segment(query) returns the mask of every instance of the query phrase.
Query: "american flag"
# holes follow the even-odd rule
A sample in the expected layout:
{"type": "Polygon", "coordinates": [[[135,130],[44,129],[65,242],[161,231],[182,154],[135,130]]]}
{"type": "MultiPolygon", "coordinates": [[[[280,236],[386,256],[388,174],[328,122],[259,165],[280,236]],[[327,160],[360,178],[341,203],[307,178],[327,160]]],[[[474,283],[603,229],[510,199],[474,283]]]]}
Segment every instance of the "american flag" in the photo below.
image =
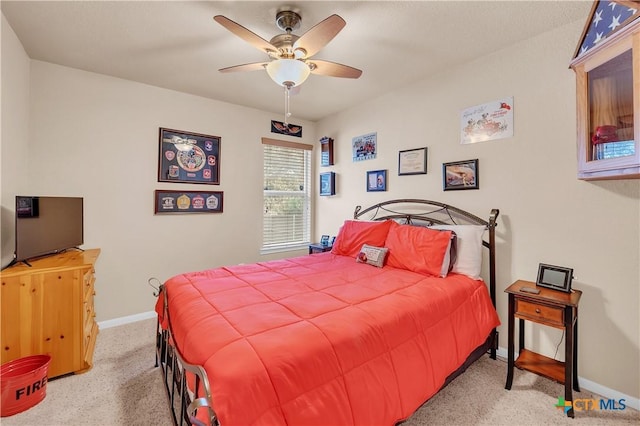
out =
{"type": "Polygon", "coordinates": [[[595,9],[592,14],[590,22],[579,51],[578,56],[582,55],[612,34],[640,16],[639,12],[640,8],[640,1],[604,1],[598,0],[595,9]]]}

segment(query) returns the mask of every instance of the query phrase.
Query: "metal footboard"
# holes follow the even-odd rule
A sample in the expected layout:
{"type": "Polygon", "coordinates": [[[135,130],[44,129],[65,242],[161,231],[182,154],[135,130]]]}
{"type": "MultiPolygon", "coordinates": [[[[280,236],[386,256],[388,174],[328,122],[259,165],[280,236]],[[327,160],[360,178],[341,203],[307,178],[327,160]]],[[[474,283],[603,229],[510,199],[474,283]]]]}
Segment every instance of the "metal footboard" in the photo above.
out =
{"type": "Polygon", "coordinates": [[[216,414],[213,408],[209,383],[206,371],[200,366],[186,363],[173,343],[170,320],[167,305],[167,296],[161,285],[159,297],[163,297],[163,306],[164,314],[167,319],[168,327],[164,329],[159,318],[157,324],[156,347],[156,367],[161,367],[164,384],[169,403],[174,425],[219,426],[216,414]],[[192,374],[194,378],[191,387],[187,380],[187,374],[192,374]]]}

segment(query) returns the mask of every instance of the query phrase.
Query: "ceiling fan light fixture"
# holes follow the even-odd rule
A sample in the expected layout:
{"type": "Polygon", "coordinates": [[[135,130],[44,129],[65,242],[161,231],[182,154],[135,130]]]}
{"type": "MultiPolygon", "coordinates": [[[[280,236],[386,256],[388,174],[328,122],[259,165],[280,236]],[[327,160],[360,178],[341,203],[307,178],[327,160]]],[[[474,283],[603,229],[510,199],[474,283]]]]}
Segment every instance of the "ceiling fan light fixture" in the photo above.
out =
{"type": "Polygon", "coordinates": [[[282,86],[298,86],[304,82],[308,77],[311,71],[309,67],[305,62],[295,59],[279,59],[270,62],[266,67],[267,72],[273,81],[282,86]]]}

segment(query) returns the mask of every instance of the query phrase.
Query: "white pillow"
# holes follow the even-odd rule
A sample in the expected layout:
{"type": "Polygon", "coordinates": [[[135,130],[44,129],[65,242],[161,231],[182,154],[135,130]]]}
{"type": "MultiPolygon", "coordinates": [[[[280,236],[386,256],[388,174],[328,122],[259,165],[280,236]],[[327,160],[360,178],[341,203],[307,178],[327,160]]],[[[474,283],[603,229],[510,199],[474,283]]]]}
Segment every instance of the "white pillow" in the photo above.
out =
{"type": "Polygon", "coordinates": [[[480,279],[482,264],[483,235],[487,227],[480,225],[432,225],[431,228],[442,230],[450,230],[456,232],[457,242],[457,258],[451,271],[452,272],[466,275],[474,279],[480,279]]]}

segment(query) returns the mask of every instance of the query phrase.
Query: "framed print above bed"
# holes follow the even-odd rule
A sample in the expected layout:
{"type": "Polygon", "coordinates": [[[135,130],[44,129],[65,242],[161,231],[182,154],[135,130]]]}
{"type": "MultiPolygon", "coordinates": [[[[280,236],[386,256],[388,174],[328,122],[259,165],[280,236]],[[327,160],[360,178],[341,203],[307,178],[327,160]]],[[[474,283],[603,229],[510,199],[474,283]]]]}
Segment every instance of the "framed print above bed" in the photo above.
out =
{"type": "Polygon", "coordinates": [[[443,191],[454,190],[479,189],[478,168],[478,159],[444,163],[443,164],[443,191]]]}
{"type": "Polygon", "coordinates": [[[352,148],[353,162],[361,161],[366,160],[375,159],[377,154],[377,132],[373,132],[368,134],[363,135],[352,138],[352,148]]]}
{"type": "Polygon", "coordinates": [[[160,128],[159,147],[158,182],[195,183],[220,185],[220,137],[165,128],[160,128]]]}
{"type": "Polygon", "coordinates": [[[383,191],[387,191],[387,170],[376,170],[374,171],[367,171],[367,183],[366,181],[367,188],[367,192],[383,191]]]}
{"type": "Polygon", "coordinates": [[[420,148],[400,151],[399,150],[398,167],[398,175],[404,175],[427,174],[427,147],[420,148]]]}

